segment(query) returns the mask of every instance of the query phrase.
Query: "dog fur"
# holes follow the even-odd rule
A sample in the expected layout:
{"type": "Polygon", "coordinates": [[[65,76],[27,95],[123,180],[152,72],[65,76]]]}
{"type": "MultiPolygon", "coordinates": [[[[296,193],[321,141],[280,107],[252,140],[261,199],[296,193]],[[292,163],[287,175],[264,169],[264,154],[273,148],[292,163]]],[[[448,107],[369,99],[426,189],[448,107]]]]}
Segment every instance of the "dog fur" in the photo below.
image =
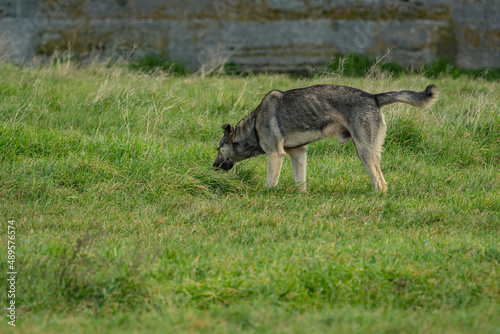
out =
{"type": "Polygon", "coordinates": [[[424,91],[418,92],[406,90],[373,94],[351,87],[334,85],[316,85],[310,87],[295,89],[284,92],[275,90],[268,93],[257,108],[233,127],[229,124],[222,124],[223,134],[218,143],[218,154],[213,165],[216,169],[230,170],[237,162],[263,154],[267,155],[267,186],[272,187],[278,183],[282,162],[287,152],[291,158],[295,183],[301,183],[304,190],[306,186],[307,144],[328,137],[338,137],[339,142],[346,143],[352,138],[355,149],[365,169],[370,177],[373,191],[386,191],[387,185],[380,168],[382,147],[386,133],[386,123],[380,107],[397,102],[402,102],[417,107],[428,107],[438,98],[439,92],[435,85],[428,85],[424,91]]]}

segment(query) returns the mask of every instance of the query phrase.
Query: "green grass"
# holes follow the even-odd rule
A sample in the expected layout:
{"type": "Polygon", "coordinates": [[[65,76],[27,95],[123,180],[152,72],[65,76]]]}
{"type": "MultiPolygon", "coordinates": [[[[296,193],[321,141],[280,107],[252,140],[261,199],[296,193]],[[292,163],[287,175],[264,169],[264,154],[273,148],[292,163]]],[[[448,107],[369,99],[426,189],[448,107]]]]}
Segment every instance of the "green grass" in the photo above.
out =
{"type": "MultiPolygon", "coordinates": [[[[25,333],[151,332],[282,333],[302,332],[499,333],[500,237],[500,87],[497,81],[440,75],[431,81],[423,74],[404,74],[393,78],[376,67],[364,78],[325,73],[308,78],[294,78],[284,75],[210,76],[206,77],[170,75],[166,72],[143,73],[118,65],[108,67],[94,64],[84,68],[61,62],[49,66],[26,69],[0,63],[0,218],[2,222],[2,268],[6,268],[7,220],[17,221],[17,331],[25,333]],[[252,111],[270,89],[284,90],[320,83],[351,85],[371,92],[405,89],[421,90],[432,81],[441,89],[441,99],[428,111],[397,103],[383,109],[389,127],[381,166],[390,187],[385,195],[371,193],[370,181],[352,147],[330,139],[309,145],[308,191],[304,194],[294,186],[290,160],[286,158],[278,188],[265,189],[265,156],[245,161],[226,174],[211,169],[222,122],[235,123],[252,111]]],[[[12,331],[3,317],[1,331],[12,331]]],[[[5,279],[0,288],[7,291],[5,279]]]]}
{"type": "Polygon", "coordinates": [[[416,69],[411,67],[405,67],[393,62],[385,61],[385,56],[377,59],[368,55],[350,54],[345,55],[339,55],[333,58],[326,68],[327,71],[344,75],[359,77],[365,77],[373,67],[391,73],[393,77],[398,77],[419,72],[424,76],[428,78],[435,79],[441,76],[447,76],[456,79],[462,76],[468,77],[474,79],[480,78],[484,80],[492,81],[496,81],[500,79],[500,68],[486,69],[488,68],[470,70],[457,67],[451,59],[444,57],[438,59],[427,64],[421,68],[416,69]]]}
{"type": "Polygon", "coordinates": [[[178,61],[173,61],[166,57],[164,57],[154,54],[148,54],[143,57],[133,62],[129,62],[129,68],[133,70],[139,70],[148,73],[153,73],[159,69],[166,72],[170,74],[185,75],[189,72],[182,62],[178,61]]]}

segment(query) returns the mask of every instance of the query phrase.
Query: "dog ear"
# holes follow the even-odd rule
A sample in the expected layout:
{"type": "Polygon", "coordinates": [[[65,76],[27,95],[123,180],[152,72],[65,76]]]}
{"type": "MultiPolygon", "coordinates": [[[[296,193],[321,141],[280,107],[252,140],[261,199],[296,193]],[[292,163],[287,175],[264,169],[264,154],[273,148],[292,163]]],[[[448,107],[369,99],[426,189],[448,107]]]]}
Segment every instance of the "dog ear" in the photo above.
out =
{"type": "Polygon", "coordinates": [[[223,129],[224,133],[230,141],[231,140],[234,138],[234,128],[229,124],[224,124],[220,127],[223,129]]]}

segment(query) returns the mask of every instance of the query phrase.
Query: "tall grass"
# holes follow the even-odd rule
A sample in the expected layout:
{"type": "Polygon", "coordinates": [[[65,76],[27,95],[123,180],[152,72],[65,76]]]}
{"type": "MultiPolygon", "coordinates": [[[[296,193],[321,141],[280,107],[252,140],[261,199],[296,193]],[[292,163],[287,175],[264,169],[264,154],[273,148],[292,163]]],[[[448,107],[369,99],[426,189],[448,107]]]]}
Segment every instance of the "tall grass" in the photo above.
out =
{"type": "MultiPolygon", "coordinates": [[[[460,76],[440,75],[430,81],[423,73],[406,74],[395,77],[377,64],[362,78],[328,70],[306,79],[284,75],[206,76],[182,76],[166,71],[140,72],[117,63],[109,67],[93,63],[85,68],[68,62],[57,63],[28,69],[0,63],[0,217],[5,223],[14,218],[18,227],[18,329],[22,332],[316,332],[495,332],[499,325],[499,300],[500,122],[498,82],[460,76]],[[398,103],[383,109],[389,127],[381,166],[390,188],[385,195],[372,194],[369,180],[351,144],[343,145],[327,139],[310,145],[307,193],[294,187],[290,161],[286,159],[278,188],[265,189],[265,157],[259,157],[239,164],[228,174],[211,170],[221,123],[235,123],[255,108],[270,89],[285,90],[323,82],[354,86],[373,93],[401,89],[421,90],[431,82],[441,89],[441,98],[433,108],[422,110],[398,103]]],[[[7,254],[5,242],[1,253],[7,254]]]]}

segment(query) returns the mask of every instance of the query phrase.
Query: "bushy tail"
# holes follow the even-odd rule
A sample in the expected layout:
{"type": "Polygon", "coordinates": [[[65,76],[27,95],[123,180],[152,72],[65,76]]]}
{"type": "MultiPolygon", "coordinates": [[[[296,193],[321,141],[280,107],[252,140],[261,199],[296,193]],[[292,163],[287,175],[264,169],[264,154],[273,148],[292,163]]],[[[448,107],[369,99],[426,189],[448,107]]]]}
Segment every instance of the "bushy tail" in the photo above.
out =
{"type": "Polygon", "coordinates": [[[418,92],[404,90],[396,92],[390,92],[375,94],[375,98],[378,102],[379,106],[382,106],[397,102],[401,102],[409,104],[413,106],[420,107],[428,107],[436,101],[439,96],[439,92],[438,88],[434,85],[428,85],[424,91],[418,92]]]}

